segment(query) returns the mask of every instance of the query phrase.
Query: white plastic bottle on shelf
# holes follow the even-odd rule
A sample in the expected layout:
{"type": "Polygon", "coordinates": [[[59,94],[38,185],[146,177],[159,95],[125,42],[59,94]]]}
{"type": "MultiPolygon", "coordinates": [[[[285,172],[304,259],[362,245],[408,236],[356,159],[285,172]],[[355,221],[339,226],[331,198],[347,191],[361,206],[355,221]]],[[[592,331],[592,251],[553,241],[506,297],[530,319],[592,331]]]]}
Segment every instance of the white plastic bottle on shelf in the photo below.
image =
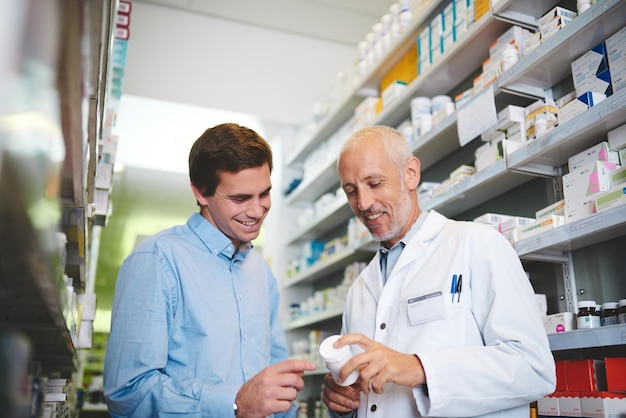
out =
{"type": "Polygon", "coordinates": [[[449,96],[445,95],[437,95],[432,98],[431,111],[432,114],[434,115],[446,105],[446,103],[451,103],[453,99],[449,96]]]}
{"type": "Polygon", "coordinates": [[[391,45],[391,26],[392,18],[391,14],[387,13],[381,17],[381,22],[383,29],[383,33],[381,41],[385,52],[388,51],[391,45]]]}
{"type": "Polygon", "coordinates": [[[366,40],[368,47],[367,58],[367,62],[368,66],[372,66],[376,61],[376,57],[374,49],[375,45],[375,36],[373,32],[369,32],[366,36],[366,40]]]}
{"type": "Polygon", "coordinates": [[[590,0],[577,0],[577,10],[578,14],[582,13],[583,12],[590,8],[593,2],[590,0]]]}
{"type": "Polygon", "coordinates": [[[357,47],[358,51],[359,59],[357,66],[358,66],[358,74],[362,76],[366,74],[369,68],[368,61],[368,42],[364,40],[359,43],[357,47]]]}
{"type": "Polygon", "coordinates": [[[500,65],[501,71],[503,72],[510,68],[514,65],[519,61],[519,52],[515,46],[511,44],[507,44],[501,56],[500,65]]]}
{"type": "Polygon", "coordinates": [[[410,103],[411,109],[411,122],[414,134],[414,139],[417,139],[431,129],[432,125],[432,101],[430,97],[423,96],[419,96],[412,99],[410,103]]]}
{"type": "Polygon", "coordinates": [[[391,16],[390,34],[391,40],[393,40],[398,37],[401,31],[400,18],[399,16],[400,12],[400,3],[393,3],[389,9],[389,13],[391,16]]]}
{"type": "Polygon", "coordinates": [[[382,23],[378,22],[379,23],[374,24],[372,28],[372,32],[374,35],[373,46],[375,58],[376,61],[379,61],[382,57],[384,53],[383,40],[382,42],[383,32],[383,27],[382,23]]]}
{"type": "Polygon", "coordinates": [[[544,134],[547,130],[548,128],[548,123],[547,116],[544,114],[540,114],[535,117],[534,122],[534,136],[537,138],[544,134]]]}
{"type": "Polygon", "coordinates": [[[343,71],[337,72],[334,80],[331,86],[329,105],[329,109],[335,109],[339,104],[342,98],[343,99],[347,92],[347,84],[345,75],[343,71]]]}
{"type": "Polygon", "coordinates": [[[412,13],[410,8],[411,0],[400,0],[399,5],[400,3],[400,11],[399,16],[400,28],[401,32],[406,30],[410,24],[413,18],[412,13]]]}

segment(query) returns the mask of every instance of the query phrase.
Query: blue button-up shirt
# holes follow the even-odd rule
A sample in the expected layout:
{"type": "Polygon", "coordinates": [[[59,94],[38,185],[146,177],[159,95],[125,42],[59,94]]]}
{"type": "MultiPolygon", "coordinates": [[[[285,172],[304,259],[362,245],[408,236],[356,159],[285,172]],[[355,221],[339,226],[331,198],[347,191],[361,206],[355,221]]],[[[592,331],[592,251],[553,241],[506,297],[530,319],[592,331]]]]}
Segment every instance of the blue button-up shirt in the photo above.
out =
{"type": "MultiPolygon", "coordinates": [[[[123,263],[118,275],[113,306],[111,328],[104,369],[104,394],[112,417],[168,417],[182,414],[186,417],[233,417],[233,403],[240,386],[265,367],[288,358],[284,332],[279,320],[279,295],[276,280],[262,256],[248,246],[236,250],[229,238],[196,212],[184,225],[172,227],[144,240],[123,263]]],[[[295,406],[289,413],[281,416],[295,416],[295,406]]]]}

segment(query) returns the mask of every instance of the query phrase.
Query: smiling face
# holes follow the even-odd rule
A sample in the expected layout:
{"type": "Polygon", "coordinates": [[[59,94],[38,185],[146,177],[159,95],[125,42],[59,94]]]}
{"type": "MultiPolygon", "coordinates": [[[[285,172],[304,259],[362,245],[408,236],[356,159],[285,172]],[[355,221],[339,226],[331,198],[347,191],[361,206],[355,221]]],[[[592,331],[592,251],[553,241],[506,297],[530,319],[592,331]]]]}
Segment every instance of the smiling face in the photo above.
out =
{"type": "Polygon", "coordinates": [[[338,168],[341,184],[353,211],[368,229],[375,239],[380,241],[389,249],[408,232],[420,212],[417,202],[416,188],[419,183],[419,159],[412,157],[400,167],[389,155],[384,146],[385,139],[374,134],[359,137],[359,138],[344,148],[339,159],[338,168]]]}
{"type": "Polygon", "coordinates": [[[219,182],[213,196],[205,196],[192,184],[193,192],[201,207],[201,215],[205,218],[231,239],[235,248],[239,248],[241,244],[246,243],[258,237],[262,223],[268,213],[271,206],[270,191],[271,187],[270,172],[268,164],[259,167],[247,168],[235,173],[223,171],[219,173],[219,182]]]}

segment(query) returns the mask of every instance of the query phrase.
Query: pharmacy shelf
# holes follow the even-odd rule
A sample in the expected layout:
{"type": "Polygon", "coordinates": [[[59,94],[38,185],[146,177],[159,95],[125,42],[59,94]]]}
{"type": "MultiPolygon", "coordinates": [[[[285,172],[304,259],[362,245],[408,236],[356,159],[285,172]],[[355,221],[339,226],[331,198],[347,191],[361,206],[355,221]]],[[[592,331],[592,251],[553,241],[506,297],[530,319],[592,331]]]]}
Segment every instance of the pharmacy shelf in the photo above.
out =
{"type": "Polygon", "coordinates": [[[73,278],[74,290],[79,293],[85,289],[85,268],[89,244],[89,224],[87,216],[97,150],[96,141],[100,136],[101,117],[97,113],[102,109],[107,73],[105,62],[109,56],[114,24],[112,17],[117,2],[94,2],[85,8],[79,7],[78,0],[48,5],[53,14],[38,13],[29,24],[40,28],[39,37],[60,35],[58,56],[33,48],[24,50],[18,61],[33,63],[29,68],[13,69],[15,80],[24,80],[26,89],[14,88],[7,103],[18,104],[19,109],[5,108],[10,118],[31,117],[26,123],[3,126],[5,149],[0,152],[0,305],[0,327],[26,336],[31,346],[30,360],[41,363],[43,376],[69,376],[78,369],[77,355],[66,320],[66,282],[63,277],[64,272],[73,278]],[[58,236],[59,231],[67,233],[67,245],[63,248],[58,236]],[[59,22],[63,22],[63,31],[56,32],[59,22]],[[87,97],[85,91],[92,91],[95,96],[87,97]],[[28,133],[19,127],[29,126],[28,133]],[[32,110],[24,113],[22,107],[32,110]],[[55,142],[58,133],[59,148],[55,142]]]}
{"type": "Polygon", "coordinates": [[[626,324],[620,324],[597,328],[574,330],[561,333],[551,334],[548,335],[550,346],[552,351],[556,351],[614,346],[626,345],[626,324]]]}
{"type": "Polygon", "coordinates": [[[358,85],[346,96],[321,125],[311,138],[294,151],[287,159],[288,165],[302,162],[311,151],[331,136],[342,125],[353,116],[355,107],[372,91],[378,91],[381,79],[416,42],[416,36],[420,28],[426,25],[434,15],[442,10],[445,5],[441,0],[428,0],[420,6],[420,12],[390,47],[389,51],[380,58],[375,66],[364,75],[358,85]]]}
{"type": "Polygon", "coordinates": [[[373,122],[374,125],[397,126],[410,117],[410,103],[413,98],[419,96],[433,97],[433,96],[447,93],[454,87],[466,80],[469,74],[481,67],[483,62],[489,55],[488,45],[510,27],[508,23],[495,19],[490,14],[486,14],[477,21],[473,23],[457,42],[427,69],[408,85],[401,95],[394,100],[390,105],[385,107],[373,122]]]}
{"type": "Polygon", "coordinates": [[[287,323],[284,328],[288,331],[306,327],[313,325],[317,325],[322,324],[329,321],[337,320],[342,316],[345,306],[341,306],[334,309],[329,309],[294,320],[287,323]]]}
{"type": "MultiPolygon", "coordinates": [[[[451,218],[468,211],[538,177],[559,178],[569,157],[602,140],[603,135],[626,122],[626,91],[618,93],[566,123],[553,129],[501,160],[433,197],[419,200],[423,210],[434,209],[451,218]]],[[[376,125],[398,126],[410,118],[410,102],[413,97],[446,94],[469,82],[472,73],[479,71],[483,62],[489,55],[489,44],[508,29],[512,23],[531,28],[537,28],[538,18],[561,2],[554,0],[492,0],[492,12],[476,21],[455,45],[407,86],[405,90],[371,122],[376,125]]],[[[498,109],[507,101],[516,104],[542,97],[552,97],[552,88],[571,77],[571,62],[621,28],[626,10],[626,2],[618,0],[601,0],[523,58],[493,84],[498,109]]],[[[606,211],[517,243],[515,247],[521,258],[567,263],[570,251],[626,235],[626,206],[606,211]]],[[[310,141],[300,147],[288,160],[288,164],[301,163],[312,150],[335,133],[354,113],[354,107],[364,96],[355,92],[376,88],[381,76],[413,45],[423,23],[411,28],[412,33],[385,63],[368,75],[360,85],[331,115],[310,141]]],[[[435,125],[431,131],[411,143],[413,153],[422,161],[422,171],[465,155],[470,149],[459,144],[457,117],[456,112],[435,125]]],[[[320,167],[320,171],[300,185],[287,202],[312,201],[338,184],[335,159],[320,167]]],[[[329,259],[294,277],[292,286],[314,282],[338,271],[348,263],[354,254],[336,254],[337,259],[329,259]]],[[[324,312],[290,322],[286,330],[302,329],[326,323],[335,325],[343,310],[324,312]]],[[[573,349],[590,345],[575,340],[574,334],[550,336],[552,350],[573,349]]],[[[621,337],[605,335],[606,330],[590,333],[602,345],[623,345],[626,338],[625,328],[618,329],[621,337]]],[[[352,215],[346,203],[332,209],[333,222],[344,222],[352,215]]],[[[298,232],[308,239],[329,232],[325,227],[312,226],[307,232],[298,232]]],[[[422,22],[427,22],[446,2],[430,2],[432,8],[422,22]]],[[[314,224],[324,225],[324,221],[316,217],[314,224]]]]}
{"type": "Polygon", "coordinates": [[[448,217],[453,217],[517,187],[533,179],[533,177],[528,175],[518,173],[507,170],[505,160],[503,159],[478,172],[440,194],[422,201],[421,205],[424,210],[435,210],[443,214],[448,217]]]}
{"type": "Polygon", "coordinates": [[[337,158],[332,159],[328,159],[325,163],[320,166],[316,172],[307,174],[302,181],[285,199],[285,204],[290,205],[300,202],[304,202],[309,203],[313,202],[324,193],[328,191],[333,185],[339,185],[336,166],[337,158]]]}
{"type": "Polygon", "coordinates": [[[511,170],[533,172],[533,166],[541,165],[549,167],[558,167],[567,163],[569,157],[583,151],[606,137],[607,132],[621,125],[626,123],[626,90],[622,90],[567,122],[546,133],[540,137],[528,143],[508,156],[507,163],[511,170]]]}
{"type": "Polygon", "coordinates": [[[353,213],[348,203],[345,199],[337,198],[334,202],[329,205],[322,213],[316,214],[314,218],[308,224],[301,227],[287,239],[287,244],[292,245],[296,243],[313,239],[335,229],[345,223],[353,214],[353,213]]]}
{"type": "MultiPolygon", "coordinates": [[[[490,55],[487,45],[505,31],[509,25],[486,14],[471,26],[459,41],[434,64],[407,86],[407,89],[378,115],[373,124],[378,125],[397,126],[410,116],[410,102],[413,97],[420,96],[431,96],[447,93],[451,87],[457,85],[467,78],[469,70],[481,68],[482,62],[490,55]],[[484,50],[477,53],[470,45],[485,45],[484,50]]],[[[286,199],[287,204],[297,201],[311,201],[320,196],[321,193],[333,184],[338,182],[336,172],[336,159],[332,159],[314,175],[308,176],[286,199]]],[[[445,151],[449,154],[455,149],[445,151]]],[[[444,150],[440,146],[436,150],[444,150]]]]}
{"type": "Polygon", "coordinates": [[[419,159],[422,172],[435,165],[441,160],[461,147],[458,139],[457,120],[457,113],[455,112],[443,120],[432,127],[432,129],[417,139],[412,145],[412,151],[419,159]]]}
{"type": "MultiPolygon", "coordinates": [[[[421,202],[423,209],[434,209],[449,217],[453,217],[533,179],[533,174],[559,176],[561,166],[567,163],[569,157],[578,153],[598,142],[598,138],[626,122],[626,89],[614,95],[566,123],[555,128],[509,155],[506,160],[501,160],[470,177],[441,194],[421,202]]],[[[453,140],[450,138],[446,140],[451,144],[453,140]]],[[[419,155],[419,149],[415,152],[419,155]]]]}
{"type": "MultiPolygon", "coordinates": [[[[41,202],[35,207],[24,207],[23,170],[28,170],[29,165],[22,157],[18,163],[14,159],[10,160],[5,156],[0,177],[0,199],[3,203],[0,207],[0,306],[0,328],[19,332],[27,336],[32,348],[32,360],[41,362],[43,374],[56,372],[68,374],[76,370],[77,360],[71,337],[67,328],[60,299],[60,292],[66,292],[62,279],[63,261],[59,251],[56,235],[58,216],[52,205],[41,202]],[[30,214],[35,214],[37,219],[31,218],[30,214]]],[[[43,163],[42,155],[32,157],[32,163],[43,163]]]]}
{"type": "Polygon", "coordinates": [[[597,1],[590,9],[581,14],[535,49],[522,57],[519,62],[499,76],[497,83],[497,90],[505,90],[527,92],[529,86],[548,92],[554,85],[571,75],[571,63],[575,60],[623,27],[626,14],[626,2],[619,0],[597,1]]]}
{"type": "Polygon", "coordinates": [[[492,0],[491,3],[493,15],[500,19],[510,21],[513,23],[532,28],[538,27],[538,18],[557,5],[558,1],[532,0],[527,0],[521,1],[517,0],[492,0]]]}
{"type": "Polygon", "coordinates": [[[355,248],[349,247],[339,251],[318,261],[298,274],[284,281],[284,287],[287,287],[311,283],[321,278],[327,277],[332,274],[336,273],[345,269],[346,265],[354,261],[369,261],[376,249],[370,245],[365,247],[355,248]]]}
{"type": "MultiPolygon", "coordinates": [[[[497,83],[496,93],[519,90],[526,94],[531,86],[538,97],[542,95],[556,83],[564,79],[571,71],[570,65],[572,61],[623,26],[620,16],[625,12],[626,3],[614,0],[597,3],[536,49],[521,59],[519,63],[501,75],[497,83]]],[[[458,42],[436,62],[407,86],[406,90],[379,114],[372,124],[378,125],[397,126],[410,117],[410,102],[413,97],[443,94],[466,79],[471,69],[478,69],[489,54],[488,45],[509,28],[510,24],[487,14],[473,24],[458,42]],[[475,45],[485,45],[484,50],[476,51],[475,45]]],[[[441,137],[432,132],[420,139],[415,151],[422,161],[433,164],[460,147],[456,133],[456,118],[451,115],[441,127],[441,137]]],[[[288,198],[287,203],[299,200],[312,201],[332,184],[336,183],[336,159],[329,162],[320,172],[298,186],[288,198]]],[[[544,13],[546,4],[535,4],[517,9],[519,2],[507,1],[499,5],[499,10],[535,11],[536,17],[544,13]]],[[[318,139],[308,142],[303,151],[309,152],[334,131],[330,130],[318,139]]],[[[349,110],[353,114],[353,105],[349,110]]]]}
{"type": "Polygon", "coordinates": [[[626,205],[621,205],[558,227],[551,231],[516,242],[514,246],[520,257],[529,259],[547,252],[559,251],[563,252],[576,250],[615,238],[626,235],[626,205]]]}

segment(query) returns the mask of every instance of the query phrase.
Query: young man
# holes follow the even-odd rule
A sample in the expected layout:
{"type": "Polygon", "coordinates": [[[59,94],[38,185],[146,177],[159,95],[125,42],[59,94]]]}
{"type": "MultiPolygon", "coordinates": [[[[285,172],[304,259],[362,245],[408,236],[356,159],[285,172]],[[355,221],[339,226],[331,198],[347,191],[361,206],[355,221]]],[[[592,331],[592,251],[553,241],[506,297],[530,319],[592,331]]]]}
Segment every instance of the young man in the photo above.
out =
{"type": "Polygon", "coordinates": [[[116,285],[111,328],[104,369],[104,395],[112,417],[258,417],[295,417],[297,410],[293,402],[304,385],[302,373],[317,367],[309,361],[289,360],[283,330],[279,320],[279,296],[276,280],[261,255],[252,250],[251,240],[255,239],[270,208],[272,154],[269,145],[253,130],[234,124],[222,124],[209,129],[194,143],[189,156],[189,170],[192,190],[201,212],[192,214],[185,225],[174,226],[145,240],[127,258],[120,269],[116,285]]]}
{"type": "Polygon", "coordinates": [[[339,386],[328,374],[325,378],[323,399],[333,416],[384,417],[469,417],[528,418],[529,403],[553,392],[556,383],[554,361],[532,287],[512,246],[495,230],[485,225],[451,220],[434,211],[421,211],[416,192],[420,179],[420,163],[401,134],[390,127],[377,126],[359,130],[343,145],[338,162],[339,179],[354,213],[381,244],[381,249],[350,288],[343,318],[342,337],[335,346],[355,345],[360,351],[342,367],[340,377],[345,379],[353,370],[360,370],[360,379],[350,387],[339,386]]]}

